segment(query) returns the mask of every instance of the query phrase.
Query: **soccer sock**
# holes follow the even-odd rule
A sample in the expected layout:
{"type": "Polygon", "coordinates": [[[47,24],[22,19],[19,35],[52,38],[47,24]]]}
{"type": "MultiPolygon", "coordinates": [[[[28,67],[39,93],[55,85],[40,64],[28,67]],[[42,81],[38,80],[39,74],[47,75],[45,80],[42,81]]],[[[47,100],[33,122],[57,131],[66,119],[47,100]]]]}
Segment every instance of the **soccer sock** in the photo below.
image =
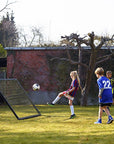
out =
{"type": "Polygon", "coordinates": [[[53,102],[51,103],[54,104],[58,101],[60,101],[58,100],[62,97],[57,96],[53,102]]]}
{"type": "Polygon", "coordinates": [[[74,106],[72,105],[70,106],[71,114],[72,116],[74,113],[74,106]]]}

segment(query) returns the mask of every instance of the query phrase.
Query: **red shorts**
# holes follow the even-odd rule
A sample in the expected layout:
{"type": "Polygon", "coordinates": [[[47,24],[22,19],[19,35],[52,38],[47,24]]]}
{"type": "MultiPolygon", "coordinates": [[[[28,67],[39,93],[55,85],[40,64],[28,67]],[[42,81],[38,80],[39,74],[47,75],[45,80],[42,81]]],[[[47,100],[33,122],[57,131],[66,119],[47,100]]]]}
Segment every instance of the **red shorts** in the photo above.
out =
{"type": "Polygon", "coordinates": [[[74,97],[71,96],[67,94],[66,95],[67,91],[64,91],[63,94],[64,96],[68,98],[68,99],[73,101],[74,97]]]}

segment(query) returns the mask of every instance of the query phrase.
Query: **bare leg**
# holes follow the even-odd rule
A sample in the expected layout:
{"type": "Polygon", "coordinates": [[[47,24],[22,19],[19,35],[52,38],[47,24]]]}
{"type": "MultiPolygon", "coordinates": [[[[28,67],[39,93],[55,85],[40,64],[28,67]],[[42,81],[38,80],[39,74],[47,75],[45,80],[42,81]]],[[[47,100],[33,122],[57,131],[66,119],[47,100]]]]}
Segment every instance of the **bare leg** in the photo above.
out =
{"type": "Polygon", "coordinates": [[[99,107],[98,118],[97,122],[93,123],[96,124],[101,124],[102,122],[102,117],[103,109],[100,105],[99,107]]]}
{"type": "Polygon", "coordinates": [[[105,112],[107,115],[108,117],[110,115],[109,108],[108,110],[107,106],[104,107],[105,112]]]}
{"type": "Polygon", "coordinates": [[[98,118],[101,119],[102,119],[103,108],[100,106],[99,107],[99,111],[98,118]]]}

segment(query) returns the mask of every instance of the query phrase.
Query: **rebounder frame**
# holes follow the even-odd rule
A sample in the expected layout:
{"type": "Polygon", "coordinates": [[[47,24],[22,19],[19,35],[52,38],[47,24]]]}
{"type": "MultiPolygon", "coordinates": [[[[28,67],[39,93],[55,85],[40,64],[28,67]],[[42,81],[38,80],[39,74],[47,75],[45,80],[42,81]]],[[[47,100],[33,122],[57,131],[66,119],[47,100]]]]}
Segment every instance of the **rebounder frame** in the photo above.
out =
{"type": "Polygon", "coordinates": [[[29,101],[36,111],[38,113],[36,114],[24,117],[19,117],[16,113],[15,111],[5,97],[2,93],[1,91],[0,94],[0,95],[6,103],[14,115],[18,120],[22,120],[31,118],[41,116],[41,113],[40,112],[35,105],[31,100],[26,92],[23,87],[22,87],[17,79],[0,79],[1,80],[13,80],[17,81],[18,84],[21,88],[26,94],[26,96],[29,101]]]}

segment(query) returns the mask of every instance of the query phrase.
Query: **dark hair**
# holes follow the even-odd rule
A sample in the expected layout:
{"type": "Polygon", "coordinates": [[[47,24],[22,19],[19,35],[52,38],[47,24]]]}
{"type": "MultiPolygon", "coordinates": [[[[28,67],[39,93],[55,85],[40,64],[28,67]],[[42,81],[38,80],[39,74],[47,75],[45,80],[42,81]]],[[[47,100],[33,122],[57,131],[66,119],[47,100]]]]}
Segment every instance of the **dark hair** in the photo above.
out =
{"type": "Polygon", "coordinates": [[[106,74],[112,74],[112,71],[107,71],[106,74]]]}

